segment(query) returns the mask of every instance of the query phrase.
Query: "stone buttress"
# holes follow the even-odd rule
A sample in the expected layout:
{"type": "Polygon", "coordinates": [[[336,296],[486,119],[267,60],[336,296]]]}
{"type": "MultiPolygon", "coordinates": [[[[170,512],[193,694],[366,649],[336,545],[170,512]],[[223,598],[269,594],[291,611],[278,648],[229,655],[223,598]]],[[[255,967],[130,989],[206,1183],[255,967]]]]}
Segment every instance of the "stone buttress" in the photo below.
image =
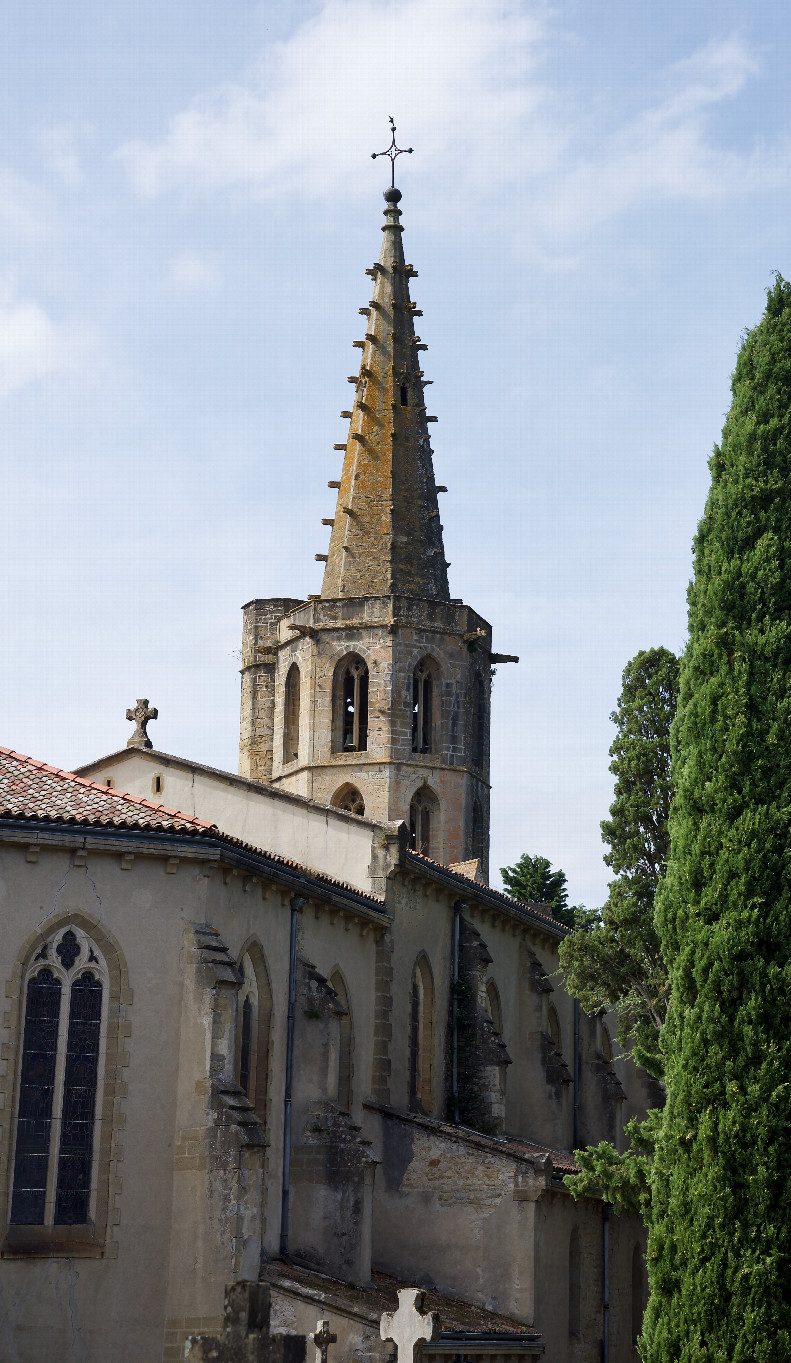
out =
{"type": "Polygon", "coordinates": [[[477,860],[483,878],[487,873],[489,833],[489,719],[492,661],[490,625],[470,608],[449,595],[448,578],[430,440],[420,356],[426,348],[415,331],[415,318],[421,315],[410,298],[410,280],[418,273],[404,260],[399,190],[386,190],[381,257],[366,273],[372,280],[370,301],[361,310],[365,337],[354,343],[362,352],[350,410],[341,413],[349,425],[340,480],[328,484],[338,492],[327,553],[315,556],[325,564],[322,592],[303,603],[282,599],[250,601],[244,608],[240,773],[379,821],[406,821],[413,848],[446,865],[477,860]]]}

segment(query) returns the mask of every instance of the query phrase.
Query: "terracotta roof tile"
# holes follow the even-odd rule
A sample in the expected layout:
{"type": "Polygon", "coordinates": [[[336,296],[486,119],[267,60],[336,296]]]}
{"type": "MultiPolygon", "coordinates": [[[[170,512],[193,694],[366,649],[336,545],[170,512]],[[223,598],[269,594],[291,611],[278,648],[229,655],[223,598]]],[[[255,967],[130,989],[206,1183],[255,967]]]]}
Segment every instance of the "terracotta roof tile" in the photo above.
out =
{"type": "Polygon", "coordinates": [[[305,866],[294,860],[252,845],[219,830],[216,825],[133,794],[110,788],[0,746],[0,818],[135,829],[208,836],[234,849],[260,856],[277,865],[289,868],[331,889],[340,890],[380,913],[384,910],[383,901],[346,882],[305,866]]]}
{"type": "Polygon", "coordinates": [[[115,790],[0,746],[0,817],[79,822],[119,827],[155,829],[195,834],[218,833],[215,825],[137,796],[115,790]]]}

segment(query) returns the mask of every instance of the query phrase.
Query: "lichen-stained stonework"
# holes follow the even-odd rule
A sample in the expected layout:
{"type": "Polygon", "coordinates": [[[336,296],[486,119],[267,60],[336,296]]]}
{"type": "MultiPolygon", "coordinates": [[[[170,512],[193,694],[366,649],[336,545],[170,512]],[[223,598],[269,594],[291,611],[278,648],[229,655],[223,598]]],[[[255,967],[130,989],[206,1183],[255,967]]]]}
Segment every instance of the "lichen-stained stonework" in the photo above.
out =
{"type": "Polygon", "coordinates": [[[446,864],[477,860],[484,879],[488,872],[489,818],[489,737],[492,654],[491,626],[468,606],[450,597],[419,357],[425,347],[416,334],[408,281],[416,272],[404,261],[398,191],[388,191],[380,259],[368,272],[373,278],[372,296],[366,309],[362,360],[355,388],[337,500],[324,576],[321,595],[300,603],[282,598],[252,600],[243,609],[240,773],[322,802],[337,803],[350,784],[360,793],[367,818],[409,822],[413,797],[423,793],[431,808],[431,834],[426,854],[446,864]],[[342,698],[339,671],[352,655],[368,668],[368,732],[364,750],[344,751],[340,735],[342,698]],[[421,665],[430,673],[432,690],[429,732],[413,740],[414,678],[421,665]],[[286,680],[296,663],[298,670],[298,742],[290,736],[286,680]]]}

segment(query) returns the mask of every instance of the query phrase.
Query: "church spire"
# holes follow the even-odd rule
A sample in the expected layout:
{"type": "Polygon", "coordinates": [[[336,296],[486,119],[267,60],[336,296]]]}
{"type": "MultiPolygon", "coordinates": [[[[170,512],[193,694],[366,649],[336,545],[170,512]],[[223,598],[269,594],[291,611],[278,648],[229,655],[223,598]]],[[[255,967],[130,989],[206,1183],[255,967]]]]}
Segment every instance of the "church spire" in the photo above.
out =
{"type": "Polygon", "coordinates": [[[404,260],[399,189],[392,187],[386,190],[382,247],[378,263],[365,272],[374,280],[369,306],[359,310],[365,317],[365,339],[354,344],[363,350],[359,374],[349,380],[356,386],[351,414],[343,466],[321,594],[325,598],[401,595],[448,602],[448,580],[427,423],[435,419],[426,415],[420,352],[426,348],[415,333],[414,318],[419,315],[410,299],[409,279],[417,274],[404,260]]]}

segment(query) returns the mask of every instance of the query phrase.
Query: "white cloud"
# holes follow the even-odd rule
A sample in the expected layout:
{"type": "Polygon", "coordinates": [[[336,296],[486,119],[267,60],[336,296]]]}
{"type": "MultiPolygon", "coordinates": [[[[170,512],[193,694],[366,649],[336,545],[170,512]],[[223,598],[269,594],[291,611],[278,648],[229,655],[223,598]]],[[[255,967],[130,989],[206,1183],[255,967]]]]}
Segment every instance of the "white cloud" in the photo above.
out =
{"type": "Polygon", "coordinates": [[[119,152],[138,191],[151,196],[173,188],[210,191],[243,184],[263,197],[290,194],[321,198],[367,194],[371,181],[364,171],[367,156],[388,144],[388,114],[394,114],[402,138],[420,147],[419,176],[463,176],[483,188],[514,177],[514,145],[530,129],[530,143],[520,151],[536,169],[547,165],[558,150],[558,134],[535,116],[543,100],[535,69],[544,33],[541,7],[510,0],[328,0],[288,41],[275,46],[270,59],[253,70],[247,84],[225,84],[199,97],[175,117],[159,143],[129,142],[119,152]]]}
{"type": "Polygon", "coordinates": [[[78,188],[85,182],[75,143],[75,135],[72,129],[65,127],[54,127],[40,132],[37,139],[43,151],[49,167],[64,186],[70,189],[78,188]]]}
{"type": "Polygon", "coordinates": [[[646,93],[643,107],[608,126],[591,108],[577,108],[548,77],[550,58],[558,46],[541,3],[519,0],[325,0],[318,12],[237,84],[225,84],[203,94],[175,116],[160,141],[131,141],[117,151],[139,193],[150,197],[173,189],[194,193],[243,188],[261,198],[358,198],[371,192],[365,156],[387,144],[387,114],[394,113],[402,139],[420,150],[401,178],[402,188],[429,180],[437,193],[467,193],[480,204],[504,190],[520,199],[520,230],[529,248],[562,258],[562,242],[585,236],[599,224],[636,205],[668,200],[711,201],[774,186],[789,179],[789,155],[784,143],[749,151],[718,145],[709,125],[718,105],[738,95],[759,68],[747,45],[736,35],[708,45],[665,70],[660,93],[646,93]]]}
{"type": "Polygon", "coordinates": [[[26,242],[39,238],[45,233],[47,216],[44,197],[41,192],[22,177],[7,168],[0,167],[0,232],[9,239],[26,242]]]}
{"type": "Polygon", "coordinates": [[[89,344],[87,336],[80,334],[77,329],[57,325],[36,301],[0,296],[0,399],[4,399],[17,390],[49,376],[58,371],[73,370],[79,367],[89,344]]]}
{"type": "Polygon", "coordinates": [[[169,277],[170,282],[179,288],[192,292],[215,291],[221,283],[219,271],[214,263],[205,253],[194,250],[184,250],[173,260],[169,277]]]}

